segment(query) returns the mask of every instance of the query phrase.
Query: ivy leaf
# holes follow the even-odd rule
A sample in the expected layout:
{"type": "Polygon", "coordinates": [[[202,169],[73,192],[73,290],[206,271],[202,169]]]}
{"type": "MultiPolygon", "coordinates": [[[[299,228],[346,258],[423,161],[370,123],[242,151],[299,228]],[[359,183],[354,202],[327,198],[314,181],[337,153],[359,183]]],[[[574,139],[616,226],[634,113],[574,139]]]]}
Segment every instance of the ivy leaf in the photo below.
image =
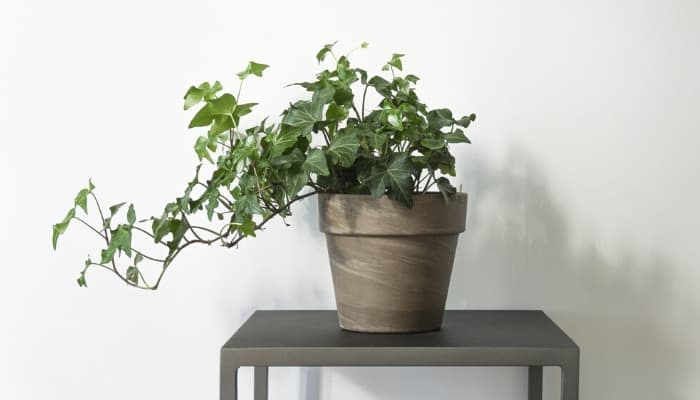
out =
{"type": "Polygon", "coordinates": [[[144,256],[140,253],[136,253],[134,260],[134,265],[137,266],[144,258],[144,256]]]}
{"type": "Polygon", "coordinates": [[[214,115],[211,112],[211,108],[207,102],[198,112],[197,112],[189,123],[188,128],[201,127],[210,125],[214,119],[214,115]]]}
{"type": "Polygon", "coordinates": [[[237,230],[244,234],[246,236],[250,236],[255,237],[256,224],[250,217],[246,217],[242,222],[238,222],[231,224],[236,226],[237,230]]]}
{"type": "Polygon", "coordinates": [[[214,98],[215,94],[222,89],[222,84],[217,80],[212,86],[207,82],[202,83],[198,87],[192,86],[189,88],[184,97],[185,102],[184,105],[184,109],[186,110],[197,104],[203,100],[206,100],[214,98]]]}
{"type": "Polygon", "coordinates": [[[322,49],[320,49],[316,55],[316,58],[320,64],[324,60],[327,54],[332,51],[332,47],[339,41],[332,42],[334,43],[324,45],[322,49]]]}
{"type": "Polygon", "coordinates": [[[326,104],[330,103],[334,98],[336,94],[336,90],[332,87],[325,87],[313,93],[312,98],[312,103],[317,107],[321,107],[326,104]]]}
{"type": "Polygon", "coordinates": [[[300,129],[299,134],[304,135],[312,132],[314,125],[322,119],[322,104],[319,102],[300,101],[292,105],[283,119],[282,123],[300,129]]]}
{"type": "Polygon", "coordinates": [[[52,245],[54,250],[56,249],[57,243],[58,238],[66,231],[71,221],[75,215],[75,208],[71,208],[66,215],[62,221],[58,223],[53,225],[52,238],[52,245]]]}
{"type": "Polygon", "coordinates": [[[379,150],[383,149],[384,146],[388,138],[388,135],[384,133],[371,133],[368,137],[368,143],[371,147],[371,148],[379,150]]]}
{"type": "Polygon", "coordinates": [[[135,211],[133,204],[130,204],[127,213],[127,220],[129,224],[133,226],[136,220],[136,216],[135,211]]]}
{"type": "Polygon", "coordinates": [[[270,163],[272,166],[277,167],[281,169],[287,169],[300,164],[304,162],[305,158],[303,152],[297,148],[295,148],[287,154],[279,155],[281,156],[271,158],[270,163]]]}
{"type": "Polygon", "coordinates": [[[256,194],[247,194],[241,196],[236,200],[234,204],[234,208],[237,213],[242,213],[248,215],[262,214],[263,211],[260,205],[256,194]]]}
{"type": "Polygon", "coordinates": [[[333,100],[336,104],[346,106],[351,106],[354,95],[351,89],[347,88],[337,88],[333,97],[333,100]]]}
{"type": "Polygon", "coordinates": [[[326,113],[326,120],[331,121],[343,121],[349,115],[345,107],[339,105],[334,102],[328,106],[326,113]]]}
{"type": "Polygon", "coordinates": [[[200,136],[196,141],[194,147],[195,152],[197,155],[200,162],[204,158],[213,164],[214,163],[211,157],[207,148],[207,145],[209,141],[208,137],[200,136]]]}
{"type": "Polygon", "coordinates": [[[391,89],[391,85],[388,81],[383,78],[378,76],[374,76],[366,83],[370,86],[374,87],[377,92],[381,95],[386,98],[392,98],[391,89]]]}
{"type": "Polygon", "coordinates": [[[261,77],[264,70],[270,66],[265,64],[255,62],[253,61],[249,61],[247,68],[236,75],[242,80],[246,79],[248,76],[253,75],[261,77]]]}
{"type": "Polygon", "coordinates": [[[413,182],[411,178],[413,167],[410,161],[407,153],[395,153],[392,154],[386,167],[380,166],[375,166],[369,179],[371,194],[375,197],[381,197],[386,188],[390,198],[397,200],[408,206],[412,206],[412,196],[413,182]]]}
{"type": "Polygon", "coordinates": [[[87,197],[89,193],[89,189],[86,188],[79,191],[74,200],[74,204],[75,206],[79,206],[86,214],[87,212],[87,197]]]}
{"type": "Polygon", "coordinates": [[[208,221],[212,221],[213,216],[216,209],[219,205],[219,196],[220,194],[218,188],[215,187],[208,191],[207,200],[207,204],[206,208],[208,221]]]}
{"type": "Polygon", "coordinates": [[[81,272],[79,277],[76,280],[77,284],[78,282],[79,287],[87,287],[85,276],[85,271],[81,272]]]}
{"type": "Polygon", "coordinates": [[[327,163],[325,155],[321,149],[311,149],[304,163],[302,168],[308,173],[316,173],[317,175],[326,176],[330,174],[327,163]]]}
{"type": "Polygon", "coordinates": [[[364,48],[363,49],[368,47],[369,45],[369,43],[365,41],[363,41],[360,46],[362,47],[360,48],[364,48]]]}
{"type": "Polygon", "coordinates": [[[111,216],[115,216],[119,210],[119,209],[127,203],[124,202],[120,202],[122,203],[118,203],[109,207],[110,214],[111,216]]]}
{"type": "Polygon", "coordinates": [[[448,179],[444,177],[441,177],[436,180],[436,182],[439,190],[446,202],[450,197],[456,193],[456,187],[452,186],[448,179]]]}
{"type": "Polygon", "coordinates": [[[448,109],[435,109],[437,110],[432,110],[427,114],[430,129],[440,129],[446,126],[450,126],[455,122],[452,116],[452,112],[448,109]]]}
{"type": "Polygon", "coordinates": [[[139,280],[139,276],[138,269],[134,266],[130,266],[127,268],[126,275],[126,279],[130,282],[136,285],[138,284],[139,280]]]}
{"type": "Polygon", "coordinates": [[[337,164],[345,168],[352,166],[357,156],[357,152],[360,145],[360,141],[356,134],[352,133],[346,133],[342,134],[339,132],[333,139],[328,149],[328,153],[333,164],[337,164]]]}
{"type": "Polygon", "coordinates": [[[234,109],[238,105],[234,96],[228,93],[227,93],[215,99],[208,101],[208,106],[210,110],[211,115],[231,115],[234,109]]]}
{"type": "Polygon", "coordinates": [[[387,70],[391,67],[393,67],[399,70],[402,70],[403,66],[402,67],[401,57],[405,56],[402,54],[394,53],[391,58],[383,68],[383,70],[387,70]]]}
{"type": "Polygon", "coordinates": [[[308,180],[308,174],[302,170],[302,171],[291,173],[293,172],[288,173],[286,178],[287,194],[291,200],[304,186],[305,186],[308,180]]]}
{"type": "Polygon", "coordinates": [[[281,154],[286,150],[294,145],[301,134],[301,129],[289,126],[282,125],[284,126],[275,134],[270,137],[270,142],[272,146],[271,153],[272,158],[281,154]]]}
{"type": "Polygon", "coordinates": [[[456,124],[466,128],[470,125],[470,123],[476,120],[476,115],[472,113],[472,114],[463,117],[456,121],[455,122],[456,124]]]}
{"type": "Polygon", "coordinates": [[[116,229],[112,231],[112,235],[108,247],[101,252],[101,264],[105,264],[112,261],[116,252],[119,251],[123,251],[127,256],[131,257],[131,242],[132,236],[131,231],[131,227],[127,225],[119,225],[116,229]]]}
{"type": "Polygon", "coordinates": [[[409,74],[405,76],[405,80],[412,82],[414,84],[416,84],[420,78],[415,75],[411,74],[409,74]]]}
{"type": "Polygon", "coordinates": [[[444,136],[445,140],[449,143],[471,143],[471,141],[465,136],[464,132],[460,129],[455,129],[454,132],[445,134],[444,136]]]}
{"type": "Polygon", "coordinates": [[[425,138],[420,141],[421,145],[429,149],[434,150],[438,150],[444,147],[445,145],[445,141],[440,139],[432,138],[425,138]]]}

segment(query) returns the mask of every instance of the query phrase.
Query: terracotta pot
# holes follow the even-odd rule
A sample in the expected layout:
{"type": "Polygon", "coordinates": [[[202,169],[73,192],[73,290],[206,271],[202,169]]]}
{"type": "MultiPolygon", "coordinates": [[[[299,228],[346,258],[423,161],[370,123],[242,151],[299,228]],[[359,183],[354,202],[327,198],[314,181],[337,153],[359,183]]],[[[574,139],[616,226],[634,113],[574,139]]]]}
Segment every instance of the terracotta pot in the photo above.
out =
{"type": "Polygon", "coordinates": [[[416,332],[438,330],[441,326],[458,237],[465,230],[467,199],[466,193],[458,193],[446,202],[438,192],[414,196],[414,208],[408,208],[384,196],[378,199],[365,195],[319,194],[319,229],[325,233],[333,280],[340,328],[353,331],[380,333],[416,332]]]}

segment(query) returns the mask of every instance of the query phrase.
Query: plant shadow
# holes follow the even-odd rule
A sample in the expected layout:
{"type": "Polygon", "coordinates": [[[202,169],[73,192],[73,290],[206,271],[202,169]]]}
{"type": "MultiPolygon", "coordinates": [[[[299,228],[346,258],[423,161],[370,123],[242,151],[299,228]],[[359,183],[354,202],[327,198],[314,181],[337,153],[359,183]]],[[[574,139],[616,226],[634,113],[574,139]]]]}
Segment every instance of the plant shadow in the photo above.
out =
{"type": "MultiPolygon", "coordinates": [[[[649,258],[645,249],[623,249],[613,261],[597,250],[592,240],[574,243],[575,232],[564,205],[558,203],[548,187],[546,176],[527,153],[518,149],[511,151],[503,167],[494,167],[478,157],[468,162],[464,171],[465,189],[470,196],[467,230],[460,239],[448,301],[448,308],[542,309],[578,343],[581,349],[581,399],[676,399],[682,396],[674,390],[691,360],[685,344],[674,338],[673,325],[682,326],[682,321],[672,321],[667,313],[676,302],[671,286],[671,264],[661,256],[649,258]]],[[[337,368],[335,374],[315,373],[302,378],[303,398],[315,399],[326,398],[348,385],[360,387],[363,398],[416,400],[428,397],[512,399],[525,398],[526,368],[337,368]],[[513,380],[519,384],[502,384],[513,380]]],[[[557,368],[545,368],[545,399],[559,399],[559,373],[557,368]]]]}

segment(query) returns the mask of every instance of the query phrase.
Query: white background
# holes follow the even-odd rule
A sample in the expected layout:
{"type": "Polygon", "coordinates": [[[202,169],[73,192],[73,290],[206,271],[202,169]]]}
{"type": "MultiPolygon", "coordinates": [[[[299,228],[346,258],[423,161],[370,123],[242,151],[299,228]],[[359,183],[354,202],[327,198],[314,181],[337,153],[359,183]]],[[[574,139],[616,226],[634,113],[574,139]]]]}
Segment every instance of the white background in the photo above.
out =
{"type": "MultiPolygon", "coordinates": [[[[254,117],[275,116],[300,91],[282,85],[312,78],[317,69],[314,54],[322,44],[338,39],[346,51],[366,39],[371,48],[354,53],[353,61],[376,72],[392,52],[406,53],[405,69],[420,76],[419,92],[428,104],[479,115],[468,133],[474,144],[457,148],[458,183],[471,195],[467,232],[461,236],[448,304],[452,308],[543,308],[582,348],[581,399],[700,399],[699,178],[700,5],[691,1],[533,1],[274,2],[258,1],[2,1],[0,8],[0,104],[1,154],[0,399],[217,399],[219,347],[255,308],[332,308],[334,303],[323,238],[317,231],[314,199],[299,206],[289,229],[277,224],[232,252],[217,248],[190,249],[174,264],[158,293],[127,289],[110,275],[96,270],[88,276],[89,289],[79,289],[74,281],[88,252],[98,254],[99,241],[76,225],[60,240],[58,253],[50,250],[50,225],[62,218],[77,191],[92,177],[104,202],[134,201],[140,217],[160,213],[162,205],[181,193],[197,162],[191,148],[197,133],[185,129],[191,113],[182,112],[182,96],[189,84],[218,79],[233,89],[235,75],[250,59],[271,64],[265,78],[250,80],[243,97],[262,103],[254,117]]],[[[285,369],[271,370],[272,399],[525,399],[525,369],[285,369]]],[[[558,374],[546,371],[547,398],[556,399],[558,374]]],[[[243,398],[250,398],[251,372],[243,371],[243,398]]]]}

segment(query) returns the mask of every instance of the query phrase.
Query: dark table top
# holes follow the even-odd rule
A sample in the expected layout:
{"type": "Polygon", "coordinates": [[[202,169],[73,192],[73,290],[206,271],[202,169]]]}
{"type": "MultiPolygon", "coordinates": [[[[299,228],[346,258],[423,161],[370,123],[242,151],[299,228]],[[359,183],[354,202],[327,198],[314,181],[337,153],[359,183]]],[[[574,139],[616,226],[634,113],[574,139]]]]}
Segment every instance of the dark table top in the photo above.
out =
{"type": "Polygon", "coordinates": [[[288,348],[390,348],[394,347],[443,349],[448,348],[530,348],[551,349],[577,348],[576,344],[542,311],[512,310],[449,310],[445,312],[443,327],[438,331],[408,334],[370,334],[349,332],[339,328],[335,310],[278,310],[274,311],[256,311],[225,344],[223,349],[288,348]]]}

